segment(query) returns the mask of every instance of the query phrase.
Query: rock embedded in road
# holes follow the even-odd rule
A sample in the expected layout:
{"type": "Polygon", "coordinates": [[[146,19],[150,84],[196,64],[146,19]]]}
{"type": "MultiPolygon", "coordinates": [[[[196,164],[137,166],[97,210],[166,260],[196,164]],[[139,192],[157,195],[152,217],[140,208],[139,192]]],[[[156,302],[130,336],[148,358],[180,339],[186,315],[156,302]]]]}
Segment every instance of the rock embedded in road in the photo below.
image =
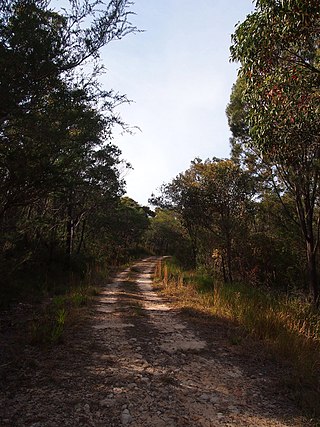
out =
{"type": "Polygon", "coordinates": [[[126,426],[127,425],[131,423],[132,419],[132,418],[128,409],[124,409],[121,415],[121,419],[122,425],[126,426]]]}

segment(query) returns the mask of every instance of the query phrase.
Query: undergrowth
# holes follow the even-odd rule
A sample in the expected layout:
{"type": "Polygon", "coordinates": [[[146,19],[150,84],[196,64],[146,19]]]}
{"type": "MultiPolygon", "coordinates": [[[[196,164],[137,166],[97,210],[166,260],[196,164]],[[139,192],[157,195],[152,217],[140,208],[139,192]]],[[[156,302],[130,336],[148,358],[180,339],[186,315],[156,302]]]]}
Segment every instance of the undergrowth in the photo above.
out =
{"type": "Polygon", "coordinates": [[[22,302],[30,305],[33,309],[32,319],[26,319],[26,338],[32,345],[54,345],[62,342],[67,329],[71,326],[75,325],[81,322],[86,311],[82,307],[87,307],[90,303],[95,295],[99,294],[99,288],[107,279],[115,271],[116,267],[110,267],[102,263],[101,264],[87,265],[86,270],[80,272],[76,269],[69,271],[64,270],[61,265],[57,266],[56,270],[47,275],[36,271],[32,274],[22,274],[13,280],[10,287],[4,287],[0,285],[0,310],[7,310],[22,302]],[[1,299],[2,294],[6,297],[1,299]]]}
{"type": "MultiPolygon", "coordinates": [[[[96,266],[88,269],[86,275],[82,278],[72,272],[56,281],[51,283],[42,282],[42,286],[36,300],[34,315],[29,329],[30,343],[36,345],[50,345],[60,343],[63,339],[67,327],[76,324],[81,321],[82,313],[82,308],[87,306],[90,302],[99,292],[99,287],[106,279],[111,272],[102,266],[96,266]]],[[[37,294],[33,292],[33,299],[37,294]]]]}
{"type": "Polygon", "coordinates": [[[43,345],[56,344],[62,341],[66,328],[66,327],[78,322],[81,318],[81,308],[87,306],[92,299],[92,297],[98,294],[99,292],[98,288],[89,284],[77,286],[63,294],[57,295],[47,300],[34,314],[30,329],[30,343],[37,345],[41,344],[43,345]]]}
{"type": "Polygon", "coordinates": [[[161,284],[162,292],[175,297],[179,306],[196,309],[211,315],[227,319],[242,327],[250,335],[262,341],[276,358],[283,360],[290,365],[292,375],[285,379],[287,385],[292,391],[302,408],[308,413],[320,417],[320,406],[319,402],[320,388],[320,314],[309,304],[301,298],[278,295],[266,290],[258,289],[243,283],[231,283],[223,284],[209,276],[197,271],[184,271],[171,259],[157,265],[156,278],[161,284]]]}

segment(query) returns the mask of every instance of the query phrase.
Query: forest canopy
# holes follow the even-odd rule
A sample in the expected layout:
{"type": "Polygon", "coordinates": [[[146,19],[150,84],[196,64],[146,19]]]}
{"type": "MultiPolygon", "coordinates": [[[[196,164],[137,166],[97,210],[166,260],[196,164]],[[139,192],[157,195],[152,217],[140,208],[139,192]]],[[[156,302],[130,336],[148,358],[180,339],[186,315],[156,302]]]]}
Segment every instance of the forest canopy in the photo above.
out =
{"type": "MultiPolygon", "coordinates": [[[[100,2],[88,0],[80,1],[70,0],[65,9],[56,10],[53,2],[45,0],[5,0],[0,3],[0,219],[1,234],[0,241],[1,276],[4,284],[8,285],[14,276],[30,271],[54,271],[54,265],[62,263],[67,270],[76,258],[95,259],[102,257],[111,259],[114,255],[110,249],[111,242],[115,239],[111,225],[115,212],[124,212],[120,199],[124,192],[124,182],[120,171],[126,166],[120,158],[120,151],[112,140],[112,130],[115,125],[126,127],[116,111],[117,105],[127,101],[126,96],[101,87],[98,77],[103,68],[99,62],[99,52],[103,46],[137,30],[130,23],[130,2],[123,0],[112,0],[103,8],[100,2]]],[[[120,252],[126,248],[119,241],[120,252]]]]}
{"type": "Polygon", "coordinates": [[[319,305],[319,249],[320,221],[319,212],[320,118],[320,38],[319,34],[320,16],[319,2],[314,0],[298,1],[256,0],[254,10],[243,22],[238,24],[232,37],[231,60],[241,63],[238,78],[233,88],[226,112],[232,134],[230,159],[195,159],[191,164],[190,168],[162,187],[161,195],[150,199],[157,205],[172,209],[179,213],[192,241],[194,263],[222,274],[225,281],[238,280],[285,289],[308,289],[314,303],[319,305]]]}

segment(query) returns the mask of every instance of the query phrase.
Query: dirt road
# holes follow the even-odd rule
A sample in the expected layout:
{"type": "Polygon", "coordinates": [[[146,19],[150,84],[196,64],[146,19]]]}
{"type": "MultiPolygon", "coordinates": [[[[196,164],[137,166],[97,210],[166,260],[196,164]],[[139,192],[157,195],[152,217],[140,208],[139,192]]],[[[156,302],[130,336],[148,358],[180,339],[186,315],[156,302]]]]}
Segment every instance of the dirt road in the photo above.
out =
{"type": "Polygon", "coordinates": [[[120,273],[113,282],[106,285],[99,296],[89,319],[84,326],[68,339],[67,344],[40,356],[35,349],[29,349],[29,356],[17,384],[17,372],[7,375],[7,383],[1,390],[0,426],[60,427],[71,426],[115,427],[120,426],[145,427],[198,427],[233,426],[254,427],[307,426],[294,404],[287,395],[280,382],[281,368],[255,354],[244,354],[234,345],[230,344],[229,334],[232,327],[218,319],[205,319],[193,312],[181,313],[174,308],[169,301],[165,301],[152,290],[152,275],[156,262],[156,258],[149,258],[120,273]]]}

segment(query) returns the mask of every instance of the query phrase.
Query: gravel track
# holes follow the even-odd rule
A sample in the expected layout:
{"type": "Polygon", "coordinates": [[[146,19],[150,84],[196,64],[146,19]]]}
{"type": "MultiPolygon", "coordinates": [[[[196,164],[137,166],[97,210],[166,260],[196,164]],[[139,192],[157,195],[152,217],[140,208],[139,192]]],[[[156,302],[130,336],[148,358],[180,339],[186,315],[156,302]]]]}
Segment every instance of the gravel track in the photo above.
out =
{"type": "Polygon", "coordinates": [[[114,427],[121,426],[144,427],[207,427],[224,426],[263,427],[308,426],[281,383],[282,368],[258,354],[242,352],[239,346],[232,346],[228,338],[234,326],[217,319],[204,317],[193,311],[183,313],[159,296],[152,288],[152,277],[158,258],[151,257],[118,274],[112,282],[104,286],[84,324],[68,335],[63,345],[42,352],[28,345],[12,365],[2,369],[0,393],[0,427],[54,427],[71,426],[114,427]]]}

